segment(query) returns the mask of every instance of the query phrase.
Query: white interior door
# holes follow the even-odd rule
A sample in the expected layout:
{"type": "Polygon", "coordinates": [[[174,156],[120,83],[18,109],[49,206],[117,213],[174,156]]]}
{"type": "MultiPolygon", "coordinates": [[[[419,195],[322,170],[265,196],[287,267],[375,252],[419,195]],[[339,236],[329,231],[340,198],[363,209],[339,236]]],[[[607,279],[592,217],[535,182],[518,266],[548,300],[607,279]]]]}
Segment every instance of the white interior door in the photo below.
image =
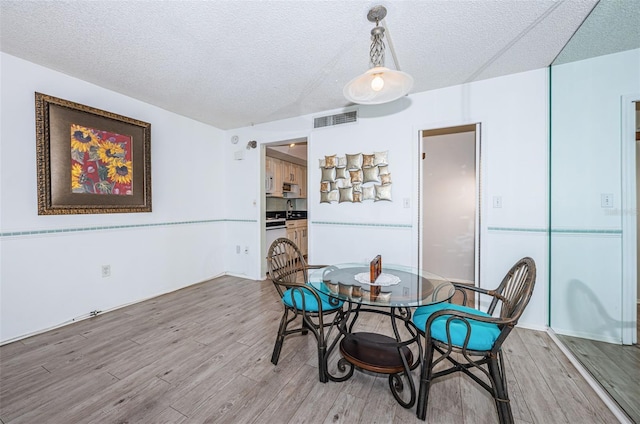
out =
{"type": "Polygon", "coordinates": [[[421,142],[421,188],[420,192],[421,204],[421,251],[420,260],[422,269],[435,273],[455,282],[475,285],[477,281],[479,252],[478,234],[479,222],[478,203],[479,182],[478,173],[477,136],[476,125],[424,131],[421,142]]]}

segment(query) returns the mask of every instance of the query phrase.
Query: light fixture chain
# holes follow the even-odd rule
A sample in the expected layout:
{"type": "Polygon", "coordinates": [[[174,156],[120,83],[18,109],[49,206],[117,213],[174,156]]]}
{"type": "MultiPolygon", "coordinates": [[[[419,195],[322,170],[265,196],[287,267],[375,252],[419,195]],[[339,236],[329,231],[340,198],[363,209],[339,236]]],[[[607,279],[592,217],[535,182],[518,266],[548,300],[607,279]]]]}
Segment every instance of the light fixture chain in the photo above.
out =
{"type": "Polygon", "coordinates": [[[372,41],[370,49],[370,60],[372,67],[380,67],[384,66],[385,60],[385,45],[383,40],[384,36],[384,27],[377,26],[371,30],[371,39],[372,41]]]}

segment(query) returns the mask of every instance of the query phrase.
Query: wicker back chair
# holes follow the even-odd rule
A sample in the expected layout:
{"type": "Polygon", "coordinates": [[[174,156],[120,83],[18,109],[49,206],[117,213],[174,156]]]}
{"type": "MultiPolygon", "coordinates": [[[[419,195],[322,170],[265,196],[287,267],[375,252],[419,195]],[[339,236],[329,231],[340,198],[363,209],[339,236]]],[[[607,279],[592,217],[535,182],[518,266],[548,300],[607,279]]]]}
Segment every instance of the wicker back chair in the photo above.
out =
{"type": "Polygon", "coordinates": [[[284,309],[272,355],[271,362],[276,366],[286,336],[295,333],[307,334],[309,330],[313,333],[317,341],[317,347],[319,370],[319,378],[321,382],[327,382],[328,378],[326,370],[326,344],[324,328],[331,325],[332,319],[327,323],[324,319],[326,315],[334,314],[342,309],[343,302],[335,301],[326,294],[319,291],[309,284],[308,277],[308,269],[324,268],[324,266],[307,265],[303,255],[297,246],[287,238],[278,238],[273,242],[268,251],[268,274],[281,298],[284,309]],[[300,316],[301,320],[300,326],[290,328],[290,324],[300,316]]]}
{"type": "Polygon", "coordinates": [[[491,394],[494,399],[500,423],[514,423],[507,387],[502,347],[505,340],[518,321],[530,299],[535,285],[536,269],[534,260],[526,256],[513,265],[500,284],[495,290],[487,290],[476,287],[456,285],[456,289],[463,292],[464,304],[467,297],[464,289],[493,297],[486,313],[470,307],[444,303],[426,306],[418,308],[412,318],[413,322],[425,338],[424,357],[421,364],[421,373],[416,415],[423,421],[426,417],[429,389],[434,379],[458,371],[463,372],[491,394]],[[445,359],[452,365],[448,368],[434,373],[434,367],[445,359]],[[483,372],[488,383],[470,370],[475,367],[483,372]],[[436,351],[441,355],[437,358],[433,357],[436,351]],[[493,316],[499,306],[498,317],[493,316]],[[459,355],[452,355],[453,351],[459,355]]]}

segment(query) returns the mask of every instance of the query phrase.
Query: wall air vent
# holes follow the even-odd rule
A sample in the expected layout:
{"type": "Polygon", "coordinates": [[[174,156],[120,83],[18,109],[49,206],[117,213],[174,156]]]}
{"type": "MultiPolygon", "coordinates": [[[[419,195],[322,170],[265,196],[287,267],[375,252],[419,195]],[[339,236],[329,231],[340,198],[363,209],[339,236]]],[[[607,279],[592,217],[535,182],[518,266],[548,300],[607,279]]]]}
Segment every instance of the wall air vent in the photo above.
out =
{"type": "Polygon", "coordinates": [[[352,111],[334,115],[319,117],[314,119],[314,128],[319,128],[338,125],[348,123],[357,122],[357,110],[352,111]]]}

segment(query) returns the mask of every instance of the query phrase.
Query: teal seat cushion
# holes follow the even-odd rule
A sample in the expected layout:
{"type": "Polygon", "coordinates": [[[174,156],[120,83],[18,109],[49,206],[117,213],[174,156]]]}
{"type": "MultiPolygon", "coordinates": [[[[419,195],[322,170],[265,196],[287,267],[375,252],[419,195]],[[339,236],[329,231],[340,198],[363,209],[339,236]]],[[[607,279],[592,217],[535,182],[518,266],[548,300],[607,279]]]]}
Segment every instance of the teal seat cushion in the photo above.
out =
{"type": "MultiPolygon", "coordinates": [[[[302,288],[304,289],[290,289],[286,290],[282,298],[282,302],[287,306],[301,310],[303,309],[303,304],[305,310],[311,312],[318,312],[319,310],[317,299],[308,289],[302,288]],[[293,292],[293,298],[291,297],[293,292]],[[303,301],[303,296],[304,298],[304,304],[303,301]]],[[[316,291],[321,299],[321,306],[323,311],[329,311],[341,308],[343,303],[341,300],[336,306],[329,303],[330,298],[327,294],[316,291]]]]}
{"type": "MultiPolygon", "coordinates": [[[[471,319],[467,319],[471,327],[471,335],[466,349],[481,351],[490,350],[493,346],[500,334],[500,329],[496,324],[477,321],[471,319]]],[[[412,320],[416,327],[424,332],[428,318],[434,313],[441,310],[447,309],[464,312],[484,317],[491,317],[488,314],[469,307],[447,303],[439,303],[439,304],[423,306],[418,308],[413,315],[412,320]]],[[[450,325],[451,343],[455,346],[462,347],[467,333],[467,326],[461,319],[453,319],[450,325]]],[[[447,335],[446,325],[447,319],[452,315],[443,315],[434,320],[431,327],[431,337],[444,343],[449,343],[447,335]]]]}

